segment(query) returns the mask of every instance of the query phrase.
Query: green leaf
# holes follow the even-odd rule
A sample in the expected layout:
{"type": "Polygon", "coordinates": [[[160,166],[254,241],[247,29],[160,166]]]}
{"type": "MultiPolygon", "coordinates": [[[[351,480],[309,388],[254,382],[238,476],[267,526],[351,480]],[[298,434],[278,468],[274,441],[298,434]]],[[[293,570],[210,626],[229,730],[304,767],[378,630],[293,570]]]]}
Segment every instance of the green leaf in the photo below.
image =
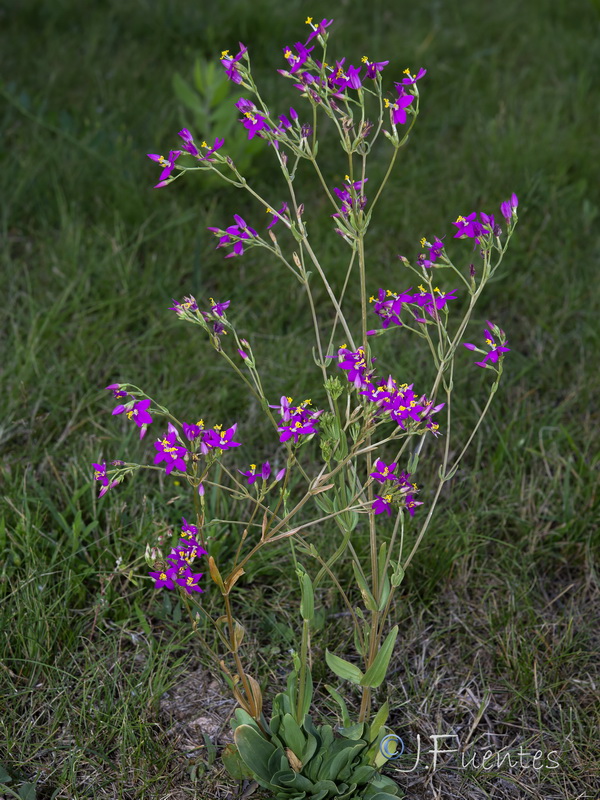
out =
{"type": "Polygon", "coordinates": [[[268,768],[269,760],[276,751],[275,747],[253,728],[247,725],[239,725],[234,732],[234,740],[241,758],[248,768],[259,777],[263,781],[269,782],[271,777],[271,773],[268,768]]]}
{"type": "Polygon", "coordinates": [[[362,574],[358,565],[353,560],[352,565],[357,583],[361,592],[362,597],[366,607],[369,611],[374,612],[378,610],[375,600],[366,582],[366,580],[362,574]]]}
{"type": "Polygon", "coordinates": [[[294,718],[289,714],[285,714],[282,721],[279,733],[280,737],[282,737],[286,744],[294,753],[301,760],[306,743],[306,739],[300,727],[294,718]]]}
{"type": "Polygon", "coordinates": [[[357,723],[350,725],[339,728],[339,733],[344,737],[351,740],[358,740],[362,738],[365,726],[365,723],[357,723]]]}
{"type": "Polygon", "coordinates": [[[329,685],[325,685],[326,689],[338,704],[341,710],[342,714],[342,718],[343,726],[346,727],[350,726],[351,722],[350,716],[348,712],[347,705],[342,697],[334,688],[329,685]]]}
{"type": "Polygon", "coordinates": [[[2,765],[0,765],[0,783],[9,784],[12,780],[12,779],[10,775],[2,765]]]}
{"type": "Polygon", "coordinates": [[[360,685],[375,688],[379,687],[385,678],[398,633],[398,626],[395,626],[388,634],[372,664],[364,675],[360,681],[360,685]]]}
{"type": "Polygon", "coordinates": [[[203,82],[203,75],[202,64],[200,59],[196,59],[193,73],[194,79],[194,83],[199,93],[203,93],[204,89],[203,82]]]}
{"type": "Polygon", "coordinates": [[[189,84],[182,77],[179,73],[174,73],[172,80],[173,89],[177,97],[184,105],[192,110],[196,110],[201,104],[199,96],[189,84]]]}
{"type": "Polygon", "coordinates": [[[307,621],[311,621],[314,616],[314,594],[312,582],[309,576],[300,564],[296,572],[296,573],[300,582],[301,590],[301,602],[300,609],[302,618],[307,621]]]}
{"type": "Polygon", "coordinates": [[[381,728],[387,721],[389,714],[389,704],[387,700],[378,711],[373,721],[370,726],[369,735],[369,742],[373,742],[377,737],[381,728]]]}
{"type": "Polygon", "coordinates": [[[31,783],[25,783],[21,785],[18,791],[19,798],[22,800],[36,800],[36,789],[35,784],[31,783]]]}
{"type": "Polygon", "coordinates": [[[355,665],[331,653],[326,648],[326,661],[329,667],[338,677],[356,684],[365,685],[363,682],[364,676],[360,669],[355,665]]]}
{"type": "Polygon", "coordinates": [[[235,745],[229,742],[225,747],[221,755],[221,759],[228,774],[233,778],[239,780],[246,778],[252,777],[252,774],[245,763],[243,762],[235,745]]]}

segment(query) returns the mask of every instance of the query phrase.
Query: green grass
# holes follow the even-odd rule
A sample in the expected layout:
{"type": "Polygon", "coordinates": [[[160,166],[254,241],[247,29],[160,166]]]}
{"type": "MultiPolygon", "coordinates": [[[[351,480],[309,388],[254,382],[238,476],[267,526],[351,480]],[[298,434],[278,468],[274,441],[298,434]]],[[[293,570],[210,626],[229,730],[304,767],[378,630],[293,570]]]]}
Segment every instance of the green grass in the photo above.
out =
{"type": "MultiPolygon", "coordinates": [[[[89,477],[91,461],[144,455],[146,446],[111,409],[104,385],[121,379],[133,382],[186,418],[240,424],[246,445],[235,464],[276,457],[277,449],[215,352],[168,311],[171,297],[231,299],[241,334],[250,338],[263,366],[269,397],[286,393],[318,396],[319,384],[308,354],[311,332],[306,298],[258,251],[224,262],[206,225],[221,225],[237,212],[260,229],[265,213],[230,190],[204,189],[196,178],[153,192],[156,170],[144,153],[168,151],[186,118],[171,92],[172,73],[190,75],[195,56],[212,57],[241,40],[250,46],[256,75],[268,98],[282,111],[297,100],[276,73],[282,46],[301,36],[306,9],[298,3],[246,5],[238,1],[219,8],[163,0],[85,4],[25,0],[11,4],[0,31],[3,66],[0,112],[4,146],[0,171],[3,309],[0,319],[0,630],[0,762],[12,775],[12,788],[34,781],[40,798],[228,797],[236,786],[222,775],[194,720],[211,717],[205,728],[221,747],[232,704],[210,677],[202,644],[188,635],[184,609],[150,588],[143,558],[145,544],[171,535],[190,505],[172,480],[140,476],[98,501],[89,477]]],[[[484,746],[483,732],[494,731],[498,745],[561,751],[560,768],[540,775],[442,770],[429,777],[419,770],[404,781],[409,797],[570,799],[598,795],[600,782],[595,743],[598,714],[598,431],[599,199],[596,137],[600,54],[598,4],[533,0],[528,4],[403,3],[398,13],[377,0],[368,7],[348,4],[338,11],[319,2],[309,13],[337,18],[332,42],[353,62],[363,55],[429,71],[422,85],[422,114],[369,233],[369,290],[406,284],[396,254],[415,255],[421,236],[452,234],[450,220],[476,209],[492,210],[514,190],[520,197],[520,223],[503,272],[484,297],[477,320],[493,319],[510,333],[506,378],[474,446],[442,498],[434,526],[414,562],[393,611],[402,631],[387,688],[393,702],[392,726],[412,744],[437,732],[457,732],[484,746]]],[[[248,632],[245,656],[269,690],[282,681],[299,634],[292,609],[298,595],[286,548],[262,558],[236,601],[248,632]]],[[[325,624],[315,639],[315,675],[331,679],[322,662],[323,647],[346,648],[345,610],[332,590],[322,590],[325,624]]],[[[324,204],[307,201],[306,218],[335,285],[341,286],[344,262],[324,204]]],[[[381,367],[426,383],[426,356],[389,337],[377,340],[381,367]]],[[[467,428],[484,396],[485,376],[474,377],[467,358],[458,374],[459,425],[467,428]]],[[[336,185],[346,168],[334,146],[323,145],[329,180],[336,185]]],[[[267,151],[257,159],[259,187],[271,192],[276,175],[267,151]]],[[[219,546],[229,552],[236,544],[236,531],[221,530],[219,546]]],[[[437,467],[432,459],[418,476],[425,488],[437,467]]],[[[315,181],[306,174],[300,188],[311,199],[315,181]]],[[[457,243],[452,249],[469,265],[468,245],[457,243]]],[[[386,165],[375,158],[372,181],[386,165]]],[[[320,309],[327,299],[314,282],[320,309]]]]}

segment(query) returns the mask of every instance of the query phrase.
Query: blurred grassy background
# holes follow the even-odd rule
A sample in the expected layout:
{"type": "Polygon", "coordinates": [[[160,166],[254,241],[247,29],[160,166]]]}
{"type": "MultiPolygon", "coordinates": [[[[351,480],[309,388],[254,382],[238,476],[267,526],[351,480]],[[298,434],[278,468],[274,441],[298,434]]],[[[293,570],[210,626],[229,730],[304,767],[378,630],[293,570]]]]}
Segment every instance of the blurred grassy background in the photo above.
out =
{"type": "MultiPolygon", "coordinates": [[[[467,0],[357,4],[241,2],[217,6],[170,0],[13,2],[0,11],[2,158],[2,273],[0,430],[2,654],[0,760],[18,780],[37,781],[41,797],[149,797],[174,791],[168,776],[177,774],[183,796],[226,797],[226,783],[205,788],[199,766],[191,776],[157,708],[163,691],[203,657],[197,645],[177,643],[179,608],[152,592],[141,557],[145,543],[171,531],[189,506],[172,482],[139,477],[97,502],[89,463],[143,453],[134,431],[110,415],[112,404],[102,388],[113,381],[132,381],[185,418],[239,424],[247,444],[236,466],[274,455],[276,444],[266,443],[255,413],[214,353],[167,309],[172,297],[232,299],[231,313],[262,359],[268,392],[318,395],[318,377],[306,352],[311,336],[306,300],[258,250],[225,262],[206,226],[227,224],[239,212],[255,227],[264,227],[263,211],[229,189],[217,190],[194,177],[156,192],[157,168],[144,154],[175,148],[181,124],[193,125],[171,87],[175,71],[190,79],[196,57],[212,58],[241,41],[250,46],[255,79],[279,113],[298,98],[278,73],[282,46],[305,36],[304,17],[335,17],[331,42],[338,57],[389,59],[388,85],[406,66],[429,69],[421,85],[423,111],[369,232],[370,290],[405,287],[396,254],[415,255],[421,236],[450,235],[457,214],[494,209],[514,190],[520,197],[520,224],[502,275],[487,292],[478,315],[503,325],[511,346],[504,383],[471,455],[444,498],[435,527],[415,563],[396,613],[406,635],[397,668],[410,684],[411,705],[444,710],[445,725],[457,723],[443,702],[470,678],[473,641],[488,655],[481,686],[504,687],[497,725],[519,722],[569,750],[560,771],[547,775],[537,798],[570,797],[597,786],[597,766],[591,765],[597,606],[600,294],[598,290],[600,183],[597,123],[600,77],[600,16],[597,3],[542,0],[485,4],[467,0]],[[443,661],[450,650],[453,674],[439,696],[430,689],[439,662],[416,664],[425,636],[443,661]],[[457,615],[473,634],[450,626],[457,615]]],[[[263,566],[242,602],[256,641],[257,668],[266,679],[274,656],[260,647],[294,589],[285,553],[263,566]]],[[[305,176],[307,218],[334,281],[342,279],[343,258],[324,205],[309,206],[314,182],[305,176]]],[[[380,363],[399,374],[426,370],[423,354],[398,347],[399,338],[381,341],[380,363]]],[[[467,427],[483,395],[483,378],[464,368],[458,386],[473,389],[461,412],[467,427]]],[[[267,147],[254,161],[258,186],[271,193],[278,177],[267,147]]],[[[332,145],[322,148],[329,180],[338,186],[346,167],[332,145]]],[[[487,797],[486,774],[466,790],[442,784],[446,796],[487,797]]],[[[412,796],[434,797],[430,778],[412,787],[412,796]]],[[[332,614],[337,601],[323,597],[332,614]]]]}

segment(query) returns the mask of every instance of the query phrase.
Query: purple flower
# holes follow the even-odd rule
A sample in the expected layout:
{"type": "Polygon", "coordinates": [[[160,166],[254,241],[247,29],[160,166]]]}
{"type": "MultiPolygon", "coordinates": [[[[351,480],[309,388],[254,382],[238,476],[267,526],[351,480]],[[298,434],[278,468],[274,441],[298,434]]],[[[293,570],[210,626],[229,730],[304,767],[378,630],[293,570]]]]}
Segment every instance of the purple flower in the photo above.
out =
{"type": "Polygon", "coordinates": [[[220,139],[216,136],[214,144],[210,148],[207,143],[208,142],[202,141],[201,147],[208,148],[204,155],[200,156],[200,160],[215,161],[209,157],[218,150],[224,145],[225,140],[222,138],[220,139]]]}
{"type": "Polygon", "coordinates": [[[188,469],[184,457],[188,452],[186,448],[177,443],[178,441],[177,432],[173,425],[169,422],[168,432],[162,439],[158,439],[154,444],[157,453],[154,459],[154,464],[158,464],[162,462],[166,462],[165,470],[168,475],[176,468],[184,472],[188,469]]]}
{"type": "Polygon", "coordinates": [[[192,135],[188,129],[184,128],[177,134],[182,138],[184,143],[183,148],[186,152],[193,156],[199,156],[199,151],[196,146],[192,135]]]}
{"type": "Polygon", "coordinates": [[[342,188],[334,187],[334,192],[341,201],[341,212],[333,214],[333,218],[341,216],[348,217],[351,212],[364,209],[368,200],[363,193],[364,184],[368,181],[368,178],[352,182],[347,174],[342,188]]]}
{"type": "Polygon", "coordinates": [[[411,85],[415,83],[426,74],[427,70],[421,67],[416,75],[411,74],[409,69],[405,69],[404,73],[408,76],[402,79],[401,84],[406,85],[411,85]]]}
{"type": "Polygon", "coordinates": [[[179,316],[183,315],[186,311],[197,311],[198,307],[195,298],[192,296],[186,296],[181,304],[177,300],[173,300],[174,306],[169,308],[169,310],[174,310],[179,316]]]}
{"type": "Polygon", "coordinates": [[[307,17],[306,24],[311,26],[312,30],[307,39],[307,44],[316,36],[325,34],[325,29],[333,23],[333,19],[328,20],[324,18],[321,22],[315,25],[312,21],[312,17],[307,17]]]}
{"type": "Polygon", "coordinates": [[[182,426],[184,434],[189,441],[192,441],[204,435],[204,422],[201,418],[197,423],[193,424],[188,424],[184,422],[182,426]]]}
{"type": "Polygon", "coordinates": [[[370,62],[366,56],[362,58],[362,60],[366,67],[366,73],[365,77],[369,79],[375,79],[379,72],[383,71],[384,67],[388,65],[390,61],[374,62],[370,62]]]}
{"type": "Polygon", "coordinates": [[[149,576],[155,580],[155,588],[165,587],[170,590],[174,589],[174,579],[177,573],[176,569],[172,567],[159,572],[150,572],[149,576]]]}
{"type": "Polygon", "coordinates": [[[168,160],[161,155],[155,154],[147,154],[150,159],[160,164],[163,168],[159,178],[159,182],[153,188],[160,188],[166,185],[170,182],[170,176],[175,166],[176,159],[181,155],[181,151],[170,151],[168,160]]]}
{"type": "Polygon", "coordinates": [[[428,269],[434,266],[444,247],[444,242],[437,237],[435,237],[433,244],[427,241],[425,238],[421,239],[421,246],[425,248],[427,252],[420,254],[416,261],[417,265],[428,269]]]}
{"type": "Polygon", "coordinates": [[[125,412],[127,418],[134,421],[140,429],[140,439],[144,437],[147,425],[153,422],[153,418],[147,410],[151,404],[151,399],[146,399],[127,405],[119,405],[113,410],[112,415],[117,415],[125,412]]]}
{"type": "Polygon", "coordinates": [[[127,397],[129,392],[122,390],[120,384],[112,384],[104,388],[113,392],[114,398],[119,399],[123,397],[127,397]]]}
{"type": "MultiPolygon", "coordinates": [[[[504,332],[499,328],[488,321],[488,324],[498,336],[500,340],[497,344],[492,333],[489,329],[484,329],[485,343],[490,349],[485,355],[481,362],[475,362],[476,365],[485,368],[488,361],[495,365],[502,356],[503,359],[503,353],[510,352],[510,348],[506,347],[508,343],[504,332]]],[[[472,343],[464,343],[462,344],[470,350],[480,352],[485,352],[472,343]]]]}
{"type": "Polygon", "coordinates": [[[509,201],[505,201],[501,203],[500,210],[507,223],[509,223],[514,215],[516,215],[516,209],[518,206],[518,199],[517,195],[513,193],[509,201]]]}
{"type": "Polygon", "coordinates": [[[287,220],[284,215],[288,207],[287,202],[284,202],[281,208],[276,212],[269,208],[267,209],[267,213],[270,213],[273,217],[272,221],[267,225],[267,229],[273,228],[279,221],[283,220],[284,224],[288,225],[287,220]]]}
{"type": "Polygon", "coordinates": [[[226,71],[227,78],[237,84],[242,83],[242,77],[237,67],[238,64],[247,51],[247,49],[240,41],[239,45],[241,49],[235,57],[230,56],[228,50],[222,51],[220,60],[226,71]]]}
{"type": "Polygon", "coordinates": [[[244,250],[243,241],[251,239],[258,236],[257,231],[246,225],[245,221],[238,215],[233,215],[237,224],[228,227],[224,231],[218,228],[211,227],[207,228],[220,237],[217,249],[228,245],[233,242],[233,251],[225,257],[228,258],[243,254],[244,250]]]}
{"type": "MultiPolygon", "coordinates": [[[[419,293],[414,294],[408,303],[414,304],[423,309],[433,317],[435,318],[436,310],[441,310],[449,300],[456,299],[456,290],[444,293],[437,287],[434,288],[433,293],[426,291],[425,287],[419,285],[419,293]]],[[[415,317],[416,321],[421,322],[425,322],[424,318],[415,317]]]]}
{"type": "MultiPolygon", "coordinates": [[[[295,55],[290,47],[284,47],[282,50],[290,68],[288,73],[293,74],[300,70],[309,58],[314,47],[308,48],[303,44],[298,41],[294,46],[296,50],[296,54],[295,55]]],[[[308,41],[310,41],[312,37],[310,35],[308,41]]]]}
{"type": "MultiPolygon", "coordinates": [[[[338,366],[347,372],[347,379],[358,389],[366,387],[370,382],[363,348],[360,346],[356,352],[348,350],[347,346],[343,345],[338,351],[338,366]]],[[[375,359],[371,359],[372,364],[375,359]]]]}
{"type": "Polygon", "coordinates": [[[405,124],[407,120],[407,115],[406,108],[411,105],[414,99],[413,94],[407,94],[404,88],[401,84],[397,83],[395,84],[398,96],[393,103],[386,99],[385,100],[385,106],[391,110],[391,120],[393,125],[401,124],[405,124]]]}
{"type": "Polygon", "coordinates": [[[383,497],[376,495],[372,505],[372,509],[375,514],[380,514],[385,512],[391,517],[391,506],[390,502],[392,499],[392,495],[387,495],[383,497]]]}
{"type": "Polygon", "coordinates": [[[375,465],[375,472],[370,473],[370,476],[376,478],[380,483],[384,483],[387,481],[392,481],[397,480],[397,476],[395,474],[395,470],[398,465],[395,462],[390,465],[386,465],[381,459],[377,459],[375,465]]]}
{"type": "Polygon", "coordinates": [[[196,525],[190,524],[187,522],[186,518],[182,517],[182,525],[181,527],[182,537],[188,539],[194,539],[198,534],[198,528],[196,525]]]}
{"type": "Polygon", "coordinates": [[[260,477],[264,481],[269,479],[271,472],[269,461],[263,463],[261,470],[257,472],[257,464],[250,464],[250,469],[247,471],[236,470],[241,474],[248,478],[248,484],[251,485],[255,483],[260,477]]]}
{"type": "Polygon", "coordinates": [[[98,497],[102,497],[107,491],[117,485],[120,481],[116,480],[111,482],[107,475],[106,468],[106,461],[101,464],[92,464],[94,471],[94,479],[100,481],[103,487],[100,491],[98,497]]]}
{"type": "Polygon", "coordinates": [[[226,301],[219,303],[215,302],[213,298],[208,298],[211,306],[210,312],[208,312],[209,316],[211,314],[221,317],[225,314],[224,313],[229,306],[231,301],[226,301]]]}
{"type": "Polygon", "coordinates": [[[176,583],[184,588],[188,594],[195,592],[201,593],[204,591],[198,584],[203,575],[203,573],[194,574],[188,569],[181,575],[175,579],[176,583]]]}
{"type": "Polygon", "coordinates": [[[478,241],[480,236],[484,233],[484,229],[480,222],[477,219],[477,212],[473,212],[466,217],[459,216],[453,224],[457,227],[457,231],[454,236],[454,238],[472,238],[478,241]]]}
{"type": "Polygon", "coordinates": [[[280,409],[282,417],[282,423],[277,429],[280,434],[280,442],[283,443],[293,437],[295,443],[298,444],[299,436],[306,436],[317,433],[316,423],[323,412],[322,410],[314,411],[308,408],[311,403],[310,399],[305,400],[299,405],[295,407],[291,405],[293,399],[283,396],[281,399],[281,406],[272,406],[280,409]]]}
{"type": "Polygon", "coordinates": [[[221,431],[221,426],[216,426],[211,430],[206,431],[204,439],[204,443],[208,448],[219,449],[224,451],[241,445],[241,443],[235,442],[233,439],[235,435],[237,427],[237,422],[234,425],[225,431],[221,431]]]}

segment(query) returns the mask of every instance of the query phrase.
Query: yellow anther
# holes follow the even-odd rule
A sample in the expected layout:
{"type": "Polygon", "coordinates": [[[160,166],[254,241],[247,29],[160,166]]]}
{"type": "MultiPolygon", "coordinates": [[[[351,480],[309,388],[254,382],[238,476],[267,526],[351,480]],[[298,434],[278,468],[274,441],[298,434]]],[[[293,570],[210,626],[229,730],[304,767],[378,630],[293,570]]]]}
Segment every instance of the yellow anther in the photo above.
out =
{"type": "Polygon", "coordinates": [[[205,141],[204,140],[201,144],[201,147],[206,148],[210,147],[209,146],[207,142],[205,141]]]}
{"type": "Polygon", "coordinates": [[[266,213],[272,214],[273,212],[271,208],[269,207],[266,208],[266,213]]]}
{"type": "Polygon", "coordinates": [[[223,50],[221,53],[221,58],[227,58],[229,55],[229,50],[223,50]]]}
{"type": "Polygon", "coordinates": [[[390,494],[386,495],[385,495],[383,499],[389,502],[390,501],[392,500],[392,495],[390,494]]]}
{"type": "Polygon", "coordinates": [[[386,292],[386,296],[388,297],[392,296],[393,292],[392,294],[391,290],[387,289],[386,292]]]}
{"type": "Polygon", "coordinates": [[[309,16],[306,20],[304,24],[311,25],[312,23],[313,18],[309,16]]]}
{"type": "Polygon", "coordinates": [[[214,426],[214,430],[219,431],[221,431],[222,427],[222,425],[220,424],[218,424],[214,426]]]}
{"type": "Polygon", "coordinates": [[[426,290],[425,288],[421,283],[418,287],[418,288],[421,292],[425,292],[426,290]]]}
{"type": "Polygon", "coordinates": [[[456,220],[456,222],[461,222],[465,221],[465,218],[462,216],[458,216],[456,220]]]}
{"type": "Polygon", "coordinates": [[[350,182],[350,178],[349,175],[346,174],[344,177],[344,180],[349,183],[350,182]]]}
{"type": "Polygon", "coordinates": [[[375,299],[374,296],[370,296],[369,299],[369,301],[370,303],[374,302],[375,299]]]}
{"type": "Polygon", "coordinates": [[[291,403],[293,399],[293,398],[289,396],[287,397],[288,403],[291,403]]]}
{"type": "Polygon", "coordinates": [[[256,468],[256,464],[251,464],[249,465],[252,470],[255,470],[256,468]]]}
{"type": "Polygon", "coordinates": [[[384,97],[384,102],[385,108],[389,108],[390,107],[390,103],[389,99],[385,98],[384,97]]]}
{"type": "Polygon", "coordinates": [[[423,236],[420,241],[421,246],[424,247],[426,244],[426,240],[423,236]]]}
{"type": "Polygon", "coordinates": [[[196,426],[204,428],[204,423],[203,419],[199,419],[201,420],[197,421],[196,426]]]}
{"type": "Polygon", "coordinates": [[[434,287],[434,292],[439,293],[441,294],[441,290],[437,287],[434,287]]]}
{"type": "Polygon", "coordinates": [[[493,345],[493,341],[491,339],[487,338],[486,337],[485,343],[486,341],[486,344],[491,345],[489,346],[493,345]]]}
{"type": "Polygon", "coordinates": [[[369,62],[368,58],[367,56],[363,56],[361,59],[362,63],[364,63],[368,64],[369,62]]]}
{"type": "Polygon", "coordinates": [[[411,76],[411,73],[409,68],[407,68],[403,70],[403,74],[407,74],[407,75],[411,76]]]}
{"type": "Polygon", "coordinates": [[[291,50],[289,49],[287,49],[284,53],[284,57],[289,59],[293,55],[291,50]]]}
{"type": "Polygon", "coordinates": [[[167,579],[167,575],[163,572],[161,572],[159,577],[161,581],[162,580],[163,581],[167,579]]]}

